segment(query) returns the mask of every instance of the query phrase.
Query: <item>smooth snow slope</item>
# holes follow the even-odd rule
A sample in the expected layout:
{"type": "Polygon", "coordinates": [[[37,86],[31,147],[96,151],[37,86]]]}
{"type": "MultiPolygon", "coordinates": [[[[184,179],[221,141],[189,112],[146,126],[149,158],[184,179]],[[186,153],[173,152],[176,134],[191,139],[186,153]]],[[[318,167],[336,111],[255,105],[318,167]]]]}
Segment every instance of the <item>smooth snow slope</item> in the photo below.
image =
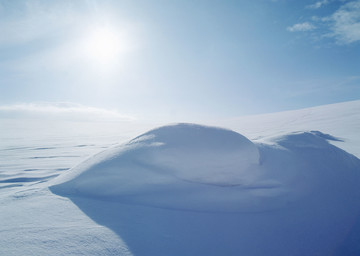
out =
{"type": "MultiPolygon", "coordinates": [[[[266,255],[328,255],[340,250],[339,246],[346,238],[360,210],[360,159],[328,143],[328,140],[339,140],[330,135],[319,132],[297,132],[272,138],[272,144],[254,144],[241,135],[229,130],[190,124],[179,124],[159,128],[144,134],[123,145],[103,152],[90,159],[56,179],[50,189],[55,193],[69,198],[96,221],[111,228],[122,237],[136,255],[266,255]],[[130,233],[123,221],[133,215],[137,216],[142,213],[150,215],[139,217],[146,219],[141,225],[150,225],[155,235],[159,232],[173,237],[166,242],[173,245],[168,247],[162,238],[130,233]],[[222,232],[226,236],[222,242],[218,242],[219,236],[213,232],[222,232]],[[183,247],[181,241],[187,241],[194,244],[183,247]],[[151,224],[153,218],[157,219],[156,227],[151,224]],[[119,220],[116,216],[122,216],[123,220],[119,220]],[[142,208],[145,206],[157,208],[142,208]],[[183,214],[177,212],[186,210],[183,214]]],[[[136,224],[131,224],[133,229],[139,229],[136,224]]],[[[349,245],[350,249],[354,249],[356,245],[349,245]]]]}
{"type": "Polygon", "coordinates": [[[268,142],[270,137],[297,131],[312,131],[316,130],[339,138],[343,141],[332,141],[331,143],[360,158],[360,100],[327,105],[297,110],[287,111],[275,113],[247,116],[213,122],[209,122],[210,125],[218,125],[220,122],[222,127],[227,127],[244,135],[253,141],[268,142]]]}

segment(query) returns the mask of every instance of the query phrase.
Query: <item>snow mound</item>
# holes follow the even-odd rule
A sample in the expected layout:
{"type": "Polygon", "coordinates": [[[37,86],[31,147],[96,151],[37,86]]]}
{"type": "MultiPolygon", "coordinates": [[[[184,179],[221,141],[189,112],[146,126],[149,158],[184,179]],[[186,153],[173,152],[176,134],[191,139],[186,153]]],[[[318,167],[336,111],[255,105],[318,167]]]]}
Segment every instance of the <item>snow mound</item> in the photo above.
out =
{"type": "Polygon", "coordinates": [[[255,145],[249,140],[243,136],[233,131],[217,128],[208,127],[190,124],[178,124],[178,125],[162,127],[144,134],[130,141],[129,145],[133,145],[138,149],[147,149],[140,155],[136,156],[137,160],[143,164],[149,166],[155,166],[164,172],[175,176],[179,179],[191,182],[196,182],[221,186],[234,185],[241,183],[245,173],[259,163],[259,153],[255,145]]]}
{"type": "Polygon", "coordinates": [[[219,204],[232,199],[234,191],[226,189],[250,183],[257,177],[256,168],[259,163],[259,151],[253,143],[243,136],[235,132],[228,130],[191,124],[178,124],[158,128],[150,131],[132,140],[126,144],[105,151],[93,157],[54,180],[51,190],[57,194],[68,196],[77,196],[95,198],[128,203],[137,203],[170,208],[198,210],[211,210],[222,208],[219,204]]]}
{"type": "Polygon", "coordinates": [[[256,212],[273,210],[296,204],[302,205],[346,196],[360,194],[358,188],[360,163],[357,158],[328,143],[327,139],[335,139],[328,135],[317,131],[292,133],[272,138],[272,144],[255,144],[238,133],[228,130],[191,124],[178,124],[154,129],[132,140],[126,144],[105,151],[93,157],[71,170],[55,179],[54,183],[50,188],[54,193],[72,198],[77,197],[105,200],[128,204],[135,204],[183,210],[227,212],[256,212]]]}

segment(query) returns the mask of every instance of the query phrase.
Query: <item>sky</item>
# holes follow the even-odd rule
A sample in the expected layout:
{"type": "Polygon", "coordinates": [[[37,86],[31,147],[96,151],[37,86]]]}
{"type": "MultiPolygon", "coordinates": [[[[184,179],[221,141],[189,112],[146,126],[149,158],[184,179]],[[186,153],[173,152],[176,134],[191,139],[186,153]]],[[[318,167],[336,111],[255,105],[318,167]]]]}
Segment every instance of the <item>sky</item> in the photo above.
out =
{"type": "Polygon", "coordinates": [[[226,118],[296,109],[320,105],[360,99],[360,0],[306,0],[302,1],[286,0],[223,1],[217,0],[116,0],[51,1],[31,0],[0,0],[0,116],[41,115],[70,115],[103,116],[125,120],[163,120],[176,121],[226,118]]]}

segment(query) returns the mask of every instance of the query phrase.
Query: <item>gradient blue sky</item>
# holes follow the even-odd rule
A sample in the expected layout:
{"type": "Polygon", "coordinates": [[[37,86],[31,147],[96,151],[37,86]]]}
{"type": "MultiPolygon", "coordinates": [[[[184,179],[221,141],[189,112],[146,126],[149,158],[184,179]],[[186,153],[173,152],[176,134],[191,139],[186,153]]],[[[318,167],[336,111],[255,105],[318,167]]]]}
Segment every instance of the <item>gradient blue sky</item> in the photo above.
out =
{"type": "Polygon", "coordinates": [[[0,0],[0,111],[25,108],[57,108],[66,105],[113,110],[117,113],[142,119],[172,120],[224,118],[252,114],[273,112],[359,99],[360,95],[360,0],[308,0],[300,1],[280,0],[228,1],[196,0],[113,1],[109,0],[66,1],[22,1],[0,0]],[[94,52],[94,40],[103,34],[95,31],[106,31],[116,36],[116,44],[120,46],[104,59],[94,52]]]}

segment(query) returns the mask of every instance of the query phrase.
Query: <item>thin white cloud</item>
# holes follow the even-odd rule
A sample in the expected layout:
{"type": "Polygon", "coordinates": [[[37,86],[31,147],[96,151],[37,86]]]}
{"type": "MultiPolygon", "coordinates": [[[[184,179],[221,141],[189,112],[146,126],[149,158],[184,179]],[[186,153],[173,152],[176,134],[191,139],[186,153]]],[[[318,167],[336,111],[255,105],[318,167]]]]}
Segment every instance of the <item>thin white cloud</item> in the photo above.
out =
{"type": "Polygon", "coordinates": [[[45,102],[41,103],[26,103],[7,105],[0,105],[0,117],[13,118],[31,118],[54,119],[66,120],[79,121],[134,121],[136,118],[126,115],[121,115],[118,111],[92,107],[74,103],[62,102],[45,102]]]}
{"type": "Polygon", "coordinates": [[[321,0],[323,1],[318,1],[313,4],[306,6],[306,8],[313,9],[318,9],[330,3],[330,1],[328,0],[321,0]]]}
{"type": "Polygon", "coordinates": [[[76,15],[74,15],[71,4],[69,2],[65,2],[57,4],[41,4],[37,1],[30,1],[16,2],[10,1],[8,5],[0,4],[0,35],[1,33],[0,41],[0,45],[10,45],[27,43],[34,40],[45,37],[48,38],[49,33],[63,29],[64,30],[72,24],[76,23],[76,15]]]}
{"type": "Polygon", "coordinates": [[[294,24],[294,25],[287,28],[287,30],[291,32],[306,31],[310,31],[315,29],[316,27],[310,23],[308,22],[303,22],[305,23],[300,23],[294,24]]]}
{"type": "Polygon", "coordinates": [[[330,28],[331,32],[326,36],[332,37],[336,39],[338,43],[343,44],[347,44],[355,42],[360,41],[360,0],[349,2],[342,6],[334,13],[330,16],[326,18],[330,23],[330,28]]]}
{"type": "Polygon", "coordinates": [[[33,78],[36,73],[43,72],[44,76],[57,75],[64,72],[75,80],[93,79],[102,76],[112,77],[127,74],[125,70],[131,61],[131,54],[141,47],[142,37],[140,40],[141,26],[137,23],[110,15],[111,11],[107,10],[99,12],[87,11],[84,7],[95,4],[95,1],[72,1],[68,0],[60,1],[52,1],[27,0],[17,1],[0,2],[0,48],[5,50],[10,57],[0,59],[0,67],[10,71],[20,73],[25,76],[33,78]],[[107,51],[96,45],[103,30],[110,31],[111,36],[116,39],[116,45],[108,58],[103,59],[99,58],[99,53],[107,51]]]}
{"type": "MultiPolygon", "coordinates": [[[[339,44],[345,45],[360,41],[360,0],[358,0],[347,2],[341,0],[342,5],[334,12],[330,15],[326,16],[312,16],[311,21],[313,23],[307,22],[299,23],[286,28],[290,32],[301,32],[314,30],[316,27],[318,32],[317,35],[313,35],[316,39],[323,38],[330,38],[334,39],[339,44]]],[[[317,9],[324,6],[331,2],[331,0],[323,0],[306,7],[308,8],[317,9]]]]}

